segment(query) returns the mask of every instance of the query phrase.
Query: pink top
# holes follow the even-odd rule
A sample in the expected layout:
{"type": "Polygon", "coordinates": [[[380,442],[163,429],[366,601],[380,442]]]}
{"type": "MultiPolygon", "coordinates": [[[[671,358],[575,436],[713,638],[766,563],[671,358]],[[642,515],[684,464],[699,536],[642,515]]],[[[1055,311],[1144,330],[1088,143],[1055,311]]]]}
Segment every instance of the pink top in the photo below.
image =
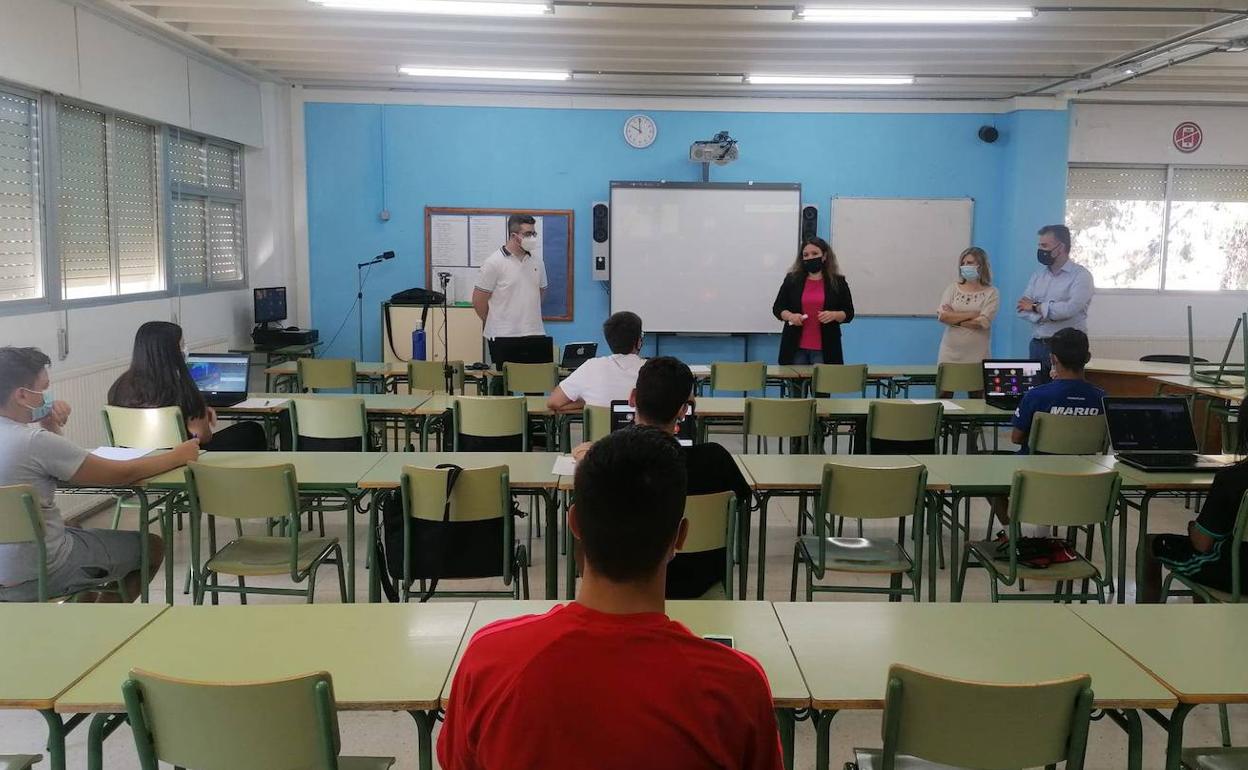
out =
{"type": "Polygon", "coordinates": [[[808,317],[803,323],[799,347],[805,350],[822,350],[822,338],[821,325],[818,321],[818,314],[824,309],[825,289],[824,280],[811,280],[807,279],[804,286],[801,301],[802,313],[808,317]]]}

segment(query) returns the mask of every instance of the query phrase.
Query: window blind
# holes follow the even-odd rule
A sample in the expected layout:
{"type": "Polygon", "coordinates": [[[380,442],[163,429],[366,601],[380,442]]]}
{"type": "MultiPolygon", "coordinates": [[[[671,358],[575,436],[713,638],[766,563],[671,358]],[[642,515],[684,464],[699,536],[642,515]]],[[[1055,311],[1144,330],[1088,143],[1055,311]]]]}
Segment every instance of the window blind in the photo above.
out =
{"type": "Polygon", "coordinates": [[[1206,168],[1175,168],[1171,194],[1174,201],[1231,202],[1248,202],[1248,169],[1229,167],[1210,167],[1206,168]]]}
{"type": "Polygon", "coordinates": [[[151,126],[118,117],[115,123],[115,151],[113,155],[112,172],[113,216],[116,232],[120,289],[122,294],[159,290],[163,286],[158,224],[159,216],[155,129],[151,126]]]}
{"type": "Polygon", "coordinates": [[[242,161],[241,149],[173,129],[170,139],[169,164],[173,203],[172,215],[173,279],[179,285],[232,283],[244,280],[245,247],[243,221],[242,161]]]}
{"type": "Polygon", "coordinates": [[[1167,173],[1165,167],[1131,168],[1105,167],[1070,167],[1068,178],[1068,200],[1133,200],[1164,201],[1166,197],[1166,183],[1167,173]]]}
{"type": "Polygon", "coordinates": [[[0,301],[38,298],[43,295],[41,261],[40,151],[38,103],[32,99],[0,91],[0,301]]]}
{"type": "Polygon", "coordinates": [[[57,117],[60,174],[59,179],[58,228],[63,292],[66,299],[107,295],[112,293],[111,238],[109,219],[109,192],[106,166],[108,153],[106,117],[103,113],[70,104],[60,104],[57,117]]]}

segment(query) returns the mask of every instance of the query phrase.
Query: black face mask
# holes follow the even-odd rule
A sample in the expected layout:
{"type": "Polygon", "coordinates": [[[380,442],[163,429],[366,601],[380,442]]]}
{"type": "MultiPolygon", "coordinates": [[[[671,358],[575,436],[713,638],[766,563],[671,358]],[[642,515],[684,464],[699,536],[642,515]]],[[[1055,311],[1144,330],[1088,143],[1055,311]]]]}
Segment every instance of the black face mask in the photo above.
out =
{"type": "Polygon", "coordinates": [[[817,259],[803,259],[803,266],[806,272],[812,275],[818,273],[823,269],[824,263],[824,259],[821,258],[817,259]]]}
{"type": "Polygon", "coordinates": [[[1038,249],[1037,252],[1037,259],[1039,263],[1045,266],[1050,266],[1056,261],[1052,250],[1038,249]]]}

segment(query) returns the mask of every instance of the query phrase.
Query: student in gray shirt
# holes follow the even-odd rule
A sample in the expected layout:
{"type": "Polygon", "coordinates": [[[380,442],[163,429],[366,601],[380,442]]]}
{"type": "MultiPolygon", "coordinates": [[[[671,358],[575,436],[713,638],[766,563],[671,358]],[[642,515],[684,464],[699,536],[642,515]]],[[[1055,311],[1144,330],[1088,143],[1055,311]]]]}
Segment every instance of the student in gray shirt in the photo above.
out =
{"type": "MultiPolygon", "coordinates": [[[[55,502],[57,481],[86,485],[123,486],[182,466],[198,457],[198,441],[193,439],[167,453],[126,461],[115,461],[95,456],[60,435],[72,411],[67,403],[52,400],[48,357],[35,348],[0,347],[0,485],[30,485],[35,491],[43,518],[49,595],[67,595],[91,588],[103,582],[122,579],[127,597],[139,596],[140,533],[67,527],[55,502]]],[[[0,603],[37,600],[37,554],[33,543],[0,544],[0,603]]],[[[158,536],[147,534],[153,575],[163,558],[163,544],[158,536]]],[[[116,600],[114,594],[98,594],[100,601],[116,600]]]]}

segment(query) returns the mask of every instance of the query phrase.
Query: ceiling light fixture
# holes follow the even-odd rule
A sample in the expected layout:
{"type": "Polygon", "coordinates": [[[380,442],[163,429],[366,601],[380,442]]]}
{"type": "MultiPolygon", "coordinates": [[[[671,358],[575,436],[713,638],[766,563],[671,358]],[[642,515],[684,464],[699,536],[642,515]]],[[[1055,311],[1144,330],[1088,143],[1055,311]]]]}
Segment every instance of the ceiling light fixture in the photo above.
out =
{"type": "Polygon", "coordinates": [[[916,79],[912,76],[801,76],[779,75],[765,75],[747,74],[744,79],[746,83],[753,85],[801,85],[824,86],[881,86],[912,85],[916,79]]]}
{"type": "Polygon", "coordinates": [[[544,71],[476,69],[439,68],[412,66],[403,66],[398,69],[405,75],[416,77],[437,78],[462,78],[500,80],[520,80],[565,81],[571,78],[571,73],[566,71],[544,71]]]}
{"type": "Polygon", "coordinates": [[[468,0],[309,0],[326,8],[363,11],[474,16],[537,16],[554,13],[553,4],[536,2],[495,2],[468,0]]]}
{"type": "Polygon", "coordinates": [[[1028,20],[1035,17],[1036,12],[1033,8],[1012,7],[988,7],[984,8],[962,7],[856,7],[846,6],[832,7],[802,6],[795,11],[794,17],[803,21],[854,24],[950,24],[1006,22],[1028,20]]]}

